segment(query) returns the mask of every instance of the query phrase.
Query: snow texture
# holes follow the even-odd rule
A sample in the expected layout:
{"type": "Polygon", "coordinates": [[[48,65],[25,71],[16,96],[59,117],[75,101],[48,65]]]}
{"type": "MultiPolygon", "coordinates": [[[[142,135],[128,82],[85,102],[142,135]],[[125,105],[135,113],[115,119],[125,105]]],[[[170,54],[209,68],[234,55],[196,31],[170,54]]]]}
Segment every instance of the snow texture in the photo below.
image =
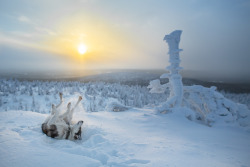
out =
{"type": "Polygon", "coordinates": [[[188,118],[197,122],[200,122],[209,126],[213,126],[215,124],[227,124],[232,126],[236,124],[242,127],[245,127],[250,133],[250,111],[246,105],[238,104],[226,98],[220,93],[216,91],[216,87],[206,88],[202,86],[198,85],[192,86],[184,86],[184,98],[183,105],[191,109],[195,112],[195,116],[192,115],[188,116],[188,118]]]}
{"type": "Polygon", "coordinates": [[[213,128],[197,124],[186,119],[183,113],[189,113],[191,109],[179,107],[181,108],[175,108],[173,113],[165,114],[155,114],[154,110],[150,109],[131,109],[125,112],[94,112],[90,113],[82,111],[80,108],[74,116],[75,121],[82,119],[86,122],[83,127],[83,140],[74,142],[67,140],[58,140],[50,138],[41,132],[40,125],[48,115],[29,111],[13,110],[15,111],[0,111],[0,167],[30,167],[57,166],[66,167],[70,166],[79,167],[85,166],[92,167],[150,167],[155,166],[159,167],[174,166],[182,167],[191,166],[198,166],[209,167],[213,166],[228,167],[247,167],[250,163],[249,157],[250,153],[249,146],[250,134],[238,128],[224,127],[217,126],[213,128]]]}

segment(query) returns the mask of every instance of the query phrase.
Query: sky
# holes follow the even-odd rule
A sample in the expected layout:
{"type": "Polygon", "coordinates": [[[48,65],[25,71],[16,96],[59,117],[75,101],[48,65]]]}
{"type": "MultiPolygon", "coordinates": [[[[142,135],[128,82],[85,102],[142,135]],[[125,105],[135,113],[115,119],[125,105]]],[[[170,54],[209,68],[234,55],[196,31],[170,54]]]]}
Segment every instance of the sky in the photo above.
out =
{"type": "Polygon", "coordinates": [[[163,69],[169,65],[168,58],[168,45],[163,39],[165,35],[170,33],[175,30],[183,30],[179,47],[184,51],[180,53],[181,61],[181,65],[185,70],[208,71],[215,74],[218,73],[237,75],[246,74],[249,78],[250,68],[250,0],[177,0],[173,1],[167,0],[52,0],[37,0],[33,1],[27,0],[0,0],[0,71],[8,71],[63,70],[108,69],[163,69]],[[77,48],[82,42],[87,48],[86,54],[79,54],[77,48]]]}

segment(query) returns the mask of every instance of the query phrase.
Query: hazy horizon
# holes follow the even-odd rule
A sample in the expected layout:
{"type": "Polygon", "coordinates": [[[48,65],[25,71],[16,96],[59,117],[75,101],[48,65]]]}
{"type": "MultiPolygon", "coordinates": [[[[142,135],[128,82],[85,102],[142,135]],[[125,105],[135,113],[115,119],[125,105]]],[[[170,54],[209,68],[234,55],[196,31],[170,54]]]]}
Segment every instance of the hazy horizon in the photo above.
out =
{"type": "MultiPolygon", "coordinates": [[[[42,71],[11,71],[0,71],[0,77],[7,78],[25,79],[38,80],[40,79],[45,80],[55,80],[60,79],[58,80],[70,79],[77,80],[80,78],[90,77],[94,80],[94,76],[98,80],[99,76],[101,78],[108,74],[110,78],[117,78],[121,77],[121,74],[129,80],[135,77],[141,78],[143,80],[148,77],[152,77],[152,75],[158,78],[164,73],[168,73],[168,71],[163,69],[96,69],[74,70],[67,70],[63,71],[55,70],[44,70],[42,71]]],[[[185,70],[185,69],[179,72],[184,79],[193,79],[201,81],[220,83],[230,83],[234,84],[235,83],[250,84],[250,78],[245,75],[228,75],[220,73],[214,74],[213,72],[205,71],[185,70]]]]}
{"type": "Polygon", "coordinates": [[[184,50],[180,54],[181,62],[180,66],[189,71],[205,72],[212,76],[222,76],[247,80],[250,76],[250,44],[250,24],[249,20],[250,14],[250,0],[233,1],[229,0],[215,1],[196,0],[188,1],[181,0],[175,1],[161,0],[157,1],[147,0],[126,1],[122,0],[117,1],[109,0],[78,0],[74,1],[60,0],[49,1],[45,0],[31,1],[26,0],[0,1],[0,72],[13,72],[61,71],[83,71],[97,69],[164,69],[169,65],[168,58],[168,47],[162,37],[177,29],[183,30],[179,47],[184,50]],[[79,44],[84,44],[88,50],[83,54],[79,53],[79,44]]]}

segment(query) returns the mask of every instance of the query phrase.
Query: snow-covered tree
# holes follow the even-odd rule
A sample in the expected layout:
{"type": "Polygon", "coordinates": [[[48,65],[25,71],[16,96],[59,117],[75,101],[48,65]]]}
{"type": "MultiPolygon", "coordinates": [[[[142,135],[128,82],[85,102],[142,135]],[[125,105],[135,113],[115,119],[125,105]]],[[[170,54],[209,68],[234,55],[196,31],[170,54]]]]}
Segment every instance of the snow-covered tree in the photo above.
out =
{"type": "Polygon", "coordinates": [[[0,108],[2,105],[2,99],[0,95],[0,108]]]}
{"type": "Polygon", "coordinates": [[[19,110],[23,110],[24,109],[23,106],[22,99],[19,99],[18,111],[19,110]]]}
{"type": "Polygon", "coordinates": [[[32,100],[31,109],[34,113],[36,110],[36,104],[34,96],[32,96],[32,100]]]}
{"type": "Polygon", "coordinates": [[[168,99],[162,106],[158,107],[158,110],[161,112],[170,111],[172,107],[180,106],[182,102],[183,94],[183,88],[182,77],[179,73],[179,72],[182,68],[178,65],[180,64],[179,52],[183,50],[179,48],[180,37],[182,32],[181,30],[176,30],[171,33],[170,34],[165,36],[164,39],[168,44],[169,48],[169,58],[170,66],[167,67],[168,73],[163,74],[160,78],[166,78],[170,79],[168,84],[161,85],[159,80],[155,80],[151,81],[149,86],[147,87],[151,89],[150,92],[153,93],[162,93],[166,90],[167,86],[170,90],[170,95],[168,99]]]}

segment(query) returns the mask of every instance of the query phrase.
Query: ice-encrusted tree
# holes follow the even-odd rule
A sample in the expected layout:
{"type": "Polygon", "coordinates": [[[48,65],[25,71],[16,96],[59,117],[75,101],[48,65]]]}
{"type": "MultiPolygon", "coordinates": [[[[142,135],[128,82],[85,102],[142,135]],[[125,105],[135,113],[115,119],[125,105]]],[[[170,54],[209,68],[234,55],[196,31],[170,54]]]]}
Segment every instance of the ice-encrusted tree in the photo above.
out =
{"type": "Polygon", "coordinates": [[[182,68],[178,65],[180,64],[179,52],[183,50],[179,48],[180,37],[182,32],[181,30],[176,30],[171,33],[170,34],[165,36],[164,39],[168,44],[169,48],[169,58],[170,66],[166,67],[168,71],[168,73],[164,73],[160,78],[167,78],[169,79],[169,83],[162,85],[161,86],[160,81],[159,79],[151,81],[149,86],[147,87],[151,89],[150,92],[153,93],[163,93],[168,87],[170,90],[170,95],[166,102],[161,106],[157,109],[161,112],[169,111],[172,109],[171,108],[180,106],[182,104],[183,92],[183,88],[182,77],[179,73],[182,68]]]}

